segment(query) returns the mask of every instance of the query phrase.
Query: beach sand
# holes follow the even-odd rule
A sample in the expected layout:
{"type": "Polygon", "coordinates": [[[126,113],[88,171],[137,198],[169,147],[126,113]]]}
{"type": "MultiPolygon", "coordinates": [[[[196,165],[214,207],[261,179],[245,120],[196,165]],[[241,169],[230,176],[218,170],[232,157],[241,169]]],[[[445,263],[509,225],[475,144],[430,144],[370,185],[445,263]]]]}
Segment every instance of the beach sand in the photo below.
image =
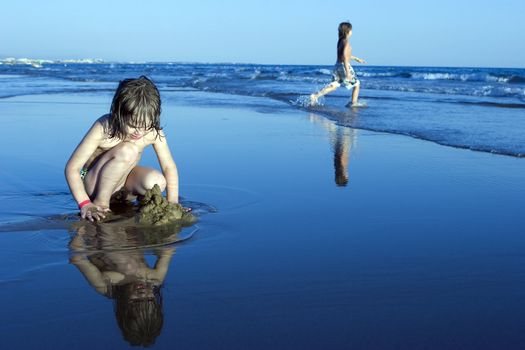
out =
{"type": "MultiPolygon", "coordinates": [[[[164,323],[154,347],[176,349],[281,349],[300,348],[359,349],[524,349],[525,244],[523,207],[525,170],[523,159],[451,148],[407,137],[343,128],[321,116],[292,109],[276,101],[191,91],[163,92],[163,123],[180,175],[180,191],[183,201],[216,208],[216,212],[202,211],[197,231],[191,239],[177,245],[162,290],[164,323]],[[340,180],[336,183],[336,163],[340,180]]],[[[24,231],[0,232],[3,254],[0,260],[0,293],[5,321],[0,324],[0,349],[45,348],[122,348],[128,346],[117,325],[111,300],[96,293],[76,267],[69,263],[71,232],[46,225],[45,218],[77,211],[63,176],[63,168],[71,152],[94,120],[108,110],[111,95],[58,94],[25,96],[0,100],[0,115],[4,132],[0,141],[0,221],[3,225],[43,219],[42,225],[24,231]]],[[[142,164],[158,167],[154,153],[150,148],[143,156],[142,164]]],[[[147,262],[154,262],[153,253],[144,251],[147,262]]]]}

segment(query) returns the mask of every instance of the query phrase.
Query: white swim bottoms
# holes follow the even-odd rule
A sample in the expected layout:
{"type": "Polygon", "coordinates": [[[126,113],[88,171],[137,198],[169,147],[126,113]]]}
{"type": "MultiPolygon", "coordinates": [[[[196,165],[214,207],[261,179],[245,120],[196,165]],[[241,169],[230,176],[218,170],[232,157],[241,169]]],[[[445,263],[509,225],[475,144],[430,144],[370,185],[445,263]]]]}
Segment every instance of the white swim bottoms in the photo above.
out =
{"type": "Polygon", "coordinates": [[[348,89],[350,89],[357,85],[359,81],[356,76],[355,72],[351,66],[352,65],[348,65],[350,72],[349,71],[350,79],[346,79],[346,74],[344,64],[340,62],[339,62],[335,64],[332,74],[333,76],[333,82],[338,82],[336,83],[342,84],[348,89]]]}

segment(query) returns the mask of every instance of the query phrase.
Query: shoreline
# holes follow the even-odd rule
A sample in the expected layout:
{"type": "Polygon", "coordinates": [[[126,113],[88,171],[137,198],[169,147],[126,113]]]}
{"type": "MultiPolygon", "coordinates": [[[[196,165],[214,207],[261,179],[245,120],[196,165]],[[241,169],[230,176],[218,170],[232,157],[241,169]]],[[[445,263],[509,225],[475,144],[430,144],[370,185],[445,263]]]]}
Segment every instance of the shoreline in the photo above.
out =
{"type": "MultiPolygon", "coordinates": [[[[218,100],[224,99],[224,96],[228,96],[231,100],[253,99],[270,100],[275,102],[282,103],[284,108],[289,108],[291,112],[300,111],[307,113],[316,113],[321,115],[328,120],[336,123],[340,120],[334,115],[341,115],[341,119],[348,119],[344,112],[334,111],[330,109],[326,111],[320,108],[302,107],[295,102],[286,100],[276,96],[258,96],[210,91],[205,91],[193,88],[179,88],[175,90],[171,89],[167,91],[161,90],[162,95],[168,95],[174,92],[185,92],[191,94],[216,95],[218,100]]],[[[399,131],[387,129],[373,128],[360,125],[346,125],[343,127],[359,130],[379,133],[397,135],[407,137],[425,142],[433,143],[440,146],[469,151],[508,157],[520,159],[525,158],[525,153],[514,153],[497,150],[489,150],[463,145],[453,144],[437,140],[430,139],[425,136],[399,131]]],[[[89,91],[85,91],[74,93],[70,93],[62,91],[52,92],[44,92],[36,94],[25,94],[1,97],[0,103],[30,103],[25,99],[34,97],[38,100],[47,96],[72,96],[76,95],[97,96],[104,92],[111,93],[112,89],[106,88],[89,91]]],[[[367,96],[365,91],[365,95],[362,99],[382,100],[384,98],[373,96],[367,96]]],[[[515,107],[512,106],[508,107],[503,104],[505,108],[514,108],[523,109],[522,105],[515,107]]],[[[349,116],[358,111],[347,109],[349,116]]],[[[501,108],[499,105],[489,107],[501,108]]],[[[70,103],[75,104],[75,102],[60,102],[63,103],[70,103]]],[[[444,102],[454,104],[457,102],[444,102]]]]}
{"type": "MultiPolygon", "coordinates": [[[[311,112],[325,114],[340,124],[359,129],[402,134],[451,146],[519,157],[525,155],[525,140],[520,130],[525,127],[525,120],[520,117],[524,104],[525,70],[481,69],[380,68],[362,66],[358,74],[364,82],[361,98],[368,102],[368,107],[357,111],[344,108],[349,93],[343,89],[330,94],[321,105],[314,108],[306,108],[311,112]]],[[[330,81],[331,70],[320,67],[303,66],[291,67],[270,66],[198,65],[165,65],[161,64],[111,65],[89,66],[76,65],[70,67],[58,65],[39,72],[32,68],[1,68],[2,72],[22,74],[13,76],[4,76],[0,96],[58,92],[69,94],[84,92],[111,94],[121,77],[148,74],[158,84],[162,94],[178,90],[188,90],[187,97],[200,104],[192,91],[201,91],[201,100],[220,100],[229,95],[228,99],[243,105],[244,96],[258,96],[285,102],[295,108],[307,105],[305,99],[312,91],[316,91],[330,81]],[[217,97],[209,98],[211,92],[218,93],[217,97]]],[[[260,99],[259,104],[270,103],[260,99]]]]}

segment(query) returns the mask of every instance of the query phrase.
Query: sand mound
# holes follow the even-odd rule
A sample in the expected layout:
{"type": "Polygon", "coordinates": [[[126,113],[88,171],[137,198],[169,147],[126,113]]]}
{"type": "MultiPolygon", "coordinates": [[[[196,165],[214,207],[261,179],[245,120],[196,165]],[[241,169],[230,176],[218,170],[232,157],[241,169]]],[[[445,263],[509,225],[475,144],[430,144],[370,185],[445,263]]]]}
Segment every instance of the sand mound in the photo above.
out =
{"type": "Polygon", "coordinates": [[[146,192],[145,196],[140,199],[138,211],[136,218],[139,224],[156,226],[169,224],[171,223],[178,222],[182,224],[190,224],[195,222],[196,218],[193,214],[186,212],[180,204],[169,203],[162,195],[162,193],[158,185],[156,185],[151,189],[146,192]]]}

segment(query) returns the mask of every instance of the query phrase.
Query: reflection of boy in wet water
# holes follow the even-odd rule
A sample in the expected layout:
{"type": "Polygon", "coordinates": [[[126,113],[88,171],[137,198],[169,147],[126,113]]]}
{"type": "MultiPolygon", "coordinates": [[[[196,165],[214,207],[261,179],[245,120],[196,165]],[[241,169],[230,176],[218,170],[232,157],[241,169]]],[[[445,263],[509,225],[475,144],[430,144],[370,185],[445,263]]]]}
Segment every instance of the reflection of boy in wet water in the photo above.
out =
{"type": "Polygon", "coordinates": [[[335,173],[335,182],[337,186],[347,186],[349,178],[348,171],[350,152],[355,141],[355,129],[336,125],[335,123],[315,114],[311,113],[309,116],[311,121],[313,122],[322,124],[328,131],[334,154],[333,160],[335,173]]]}
{"type": "Polygon", "coordinates": [[[334,149],[334,157],[335,179],[335,183],[339,186],[346,186],[348,183],[348,178],[349,148],[350,143],[344,132],[340,126],[336,133],[336,138],[333,145],[334,149]]]}
{"type": "Polygon", "coordinates": [[[158,248],[154,252],[157,257],[154,269],[149,267],[144,257],[144,252],[136,249],[130,250],[114,250],[118,247],[137,246],[137,241],[130,242],[128,233],[123,229],[113,229],[109,232],[100,232],[103,226],[84,226],[79,228],[78,233],[71,242],[70,247],[78,252],[72,256],[71,261],[81,272],[94,289],[101,294],[114,299],[115,303],[115,315],[119,326],[125,339],[132,345],[140,345],[145,346],[152,345],[162,329],[163,321],[161,286],[165,278],[175,249],[171,247],[158,248]],[[86,247],[100,249],[94,253],[82,253],[86,247]]]}

